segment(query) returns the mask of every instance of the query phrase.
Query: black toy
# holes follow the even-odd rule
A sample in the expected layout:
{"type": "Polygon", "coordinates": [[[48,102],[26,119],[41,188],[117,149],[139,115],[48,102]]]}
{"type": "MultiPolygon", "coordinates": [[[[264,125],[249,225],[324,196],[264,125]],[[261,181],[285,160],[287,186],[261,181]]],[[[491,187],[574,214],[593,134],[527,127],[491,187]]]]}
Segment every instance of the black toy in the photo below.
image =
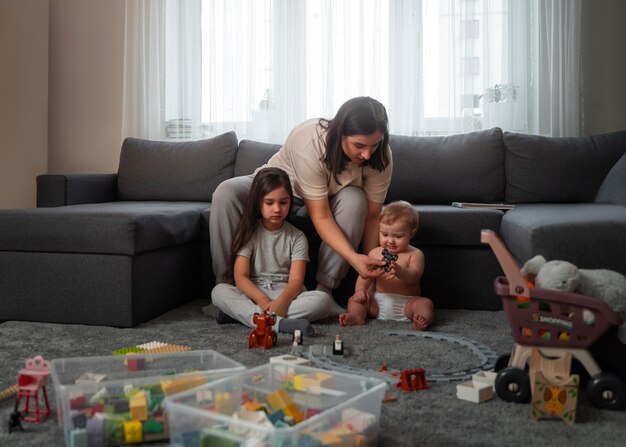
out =
{"type": "Polygon", "coordinates": [[[18,428],[23,431],[23,428],[21,424],[21,414],[19,411],[15,410],[10,414],[9,421],[8,425],[9,433],[12,433],[12,431],[18,428]]]}
{"type": "Polygon", "coordinates": [[[390,270],[390,263],[393,261],[397,261],[399,255],[389,252],[386,248],[382,250],[382,254],[383,258],[382,258],[386,263],[385,267],[384,265],[384,270],[387,272],[391,271],[390,270]]]}

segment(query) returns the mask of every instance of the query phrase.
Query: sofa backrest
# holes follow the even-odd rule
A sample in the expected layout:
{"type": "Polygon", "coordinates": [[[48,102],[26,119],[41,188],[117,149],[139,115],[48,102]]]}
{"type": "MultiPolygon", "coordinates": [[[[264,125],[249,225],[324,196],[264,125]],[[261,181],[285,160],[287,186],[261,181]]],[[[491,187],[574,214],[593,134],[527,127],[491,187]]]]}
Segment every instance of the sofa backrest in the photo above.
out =
{"type": "Polygon", "coordinates": [[[449,204],[455,201],[478,202],[501,202],[504,198],[504,161],[501,129],[494,128],[483,131],[437,137],[390,136],[390,144],[393,153],[394,171],[386,202],[396,200],[405,200],[417,204],[449,204]]]}
{"type": "Polygon", "coordinates": [[[280,149],[281,145],[279,144],[264,143],[245,139],[239,143],[239,147],[235,164],[234,173],[235,176],[241,176],[251,174],[259,167],[266,163],[271,157],[275,153],[280,149]]]}
{"type": "Polygon", "coordinates": [[[612,167],[626,150],[626,131],[619,131],[595,136],[558,138],[507,132],[504,133],[506,185],[505,200],[514,203],[544,203],[593,202],[601,184],[612,167]]]}
{"type": "Polygon", "coordinates": [[[216,187],[224,180],[233,177],[238,146],[235,132],[229,132],[209,139],[185,142],[155,141],[132,138],[125,138],[122,147],[117,178],[118,200],[152,200],[209,202],[216,187]]]}

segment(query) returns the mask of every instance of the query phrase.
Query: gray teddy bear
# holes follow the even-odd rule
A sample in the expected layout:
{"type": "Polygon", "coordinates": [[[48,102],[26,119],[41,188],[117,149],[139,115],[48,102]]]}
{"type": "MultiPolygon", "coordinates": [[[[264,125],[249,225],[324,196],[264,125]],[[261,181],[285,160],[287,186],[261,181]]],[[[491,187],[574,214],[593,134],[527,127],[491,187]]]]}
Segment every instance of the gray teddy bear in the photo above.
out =
{"type": "MultiPolygon", "coordinates": [[[[526,262],[521,270],[522,275],[533,277],[537,287],[564,292],[571,292],[602,299],[614,310],[621,313],[626,318],[626,276],[612,270],[600,269],[580,269],[570,262],[559,260],[547,261],[542,255],[537,255],[526,262]]],[[[619,328],[619,339],[626,344],[626,323],[619,328]]]]}

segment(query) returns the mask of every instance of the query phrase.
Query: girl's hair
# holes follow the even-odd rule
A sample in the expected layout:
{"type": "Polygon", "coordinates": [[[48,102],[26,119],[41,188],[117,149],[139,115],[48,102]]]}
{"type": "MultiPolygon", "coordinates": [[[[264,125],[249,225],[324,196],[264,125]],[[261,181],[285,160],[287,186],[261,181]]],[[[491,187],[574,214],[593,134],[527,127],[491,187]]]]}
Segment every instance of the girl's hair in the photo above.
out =
{"type": "Polygon", "coordinates": [[[355,97],[345,102],[339,109],[333,119],[329,120],[323,118],[319,120],[320,126],[327,130],[326,141],[326,152],[322,159],[326,166],[339,184],[338,176],[344,169],[349,159],[343,152],[342,143],[342,136],[363,135],[370,135],[378,131],[382,133],[383,137],[376,151],[371,155],[370,159],[363,163],[363,166],[370,166],[379,171],[383,171],[390,162],[386,149],[389,141],[388,124],[388,119],[385,107],[375,99],[368,97],[355,97]]]}
{"type": "Polygon", "coordinates": [[[409,225],[411,229],[417,229],[419,224],[419,215],[417,210],[409,203],[405,201],[394,201],[385,206],[379,218],[379,222],[388,225],[392,224],[399,219],[405,219],[409,225]]]}
{"type": "Polygon", "coordinates": [[[269,167],[258,171],[253,180],[241,220],[237,228],[231,245],[230,262],[230,266],[225,275],[226,280],[231,281],[234,279],[234,264],[237,254],[245,244],[249,241],[257,227],[261,218],[261,206],[263,198],[269,193],[277,188],[284,187],[288,193],[290,198],[290,207],[293,203],[293,193],[290,181],[286,172],[279,168],[269,167]]]}

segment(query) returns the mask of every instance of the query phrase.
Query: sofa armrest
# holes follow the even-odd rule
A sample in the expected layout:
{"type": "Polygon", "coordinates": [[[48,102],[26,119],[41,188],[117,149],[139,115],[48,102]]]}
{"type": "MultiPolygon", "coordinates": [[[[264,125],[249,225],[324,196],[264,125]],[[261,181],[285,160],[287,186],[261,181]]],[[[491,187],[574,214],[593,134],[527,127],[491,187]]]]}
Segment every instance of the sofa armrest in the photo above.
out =
{"type": "Polygon", "coordinates": [[[117,174],[45,174],[37,177],[37,207],[54,207],[68,205],[74,205],[86,203],[97,203],[113,201],[117,201],[117,174]]]}
{"type": "Polygon", "coordinates": [[[596,196],[595,201],[597,203],[609,203],[619,205],[626,206],[626,152],[611,169],[601,185],[596,196]]]}

